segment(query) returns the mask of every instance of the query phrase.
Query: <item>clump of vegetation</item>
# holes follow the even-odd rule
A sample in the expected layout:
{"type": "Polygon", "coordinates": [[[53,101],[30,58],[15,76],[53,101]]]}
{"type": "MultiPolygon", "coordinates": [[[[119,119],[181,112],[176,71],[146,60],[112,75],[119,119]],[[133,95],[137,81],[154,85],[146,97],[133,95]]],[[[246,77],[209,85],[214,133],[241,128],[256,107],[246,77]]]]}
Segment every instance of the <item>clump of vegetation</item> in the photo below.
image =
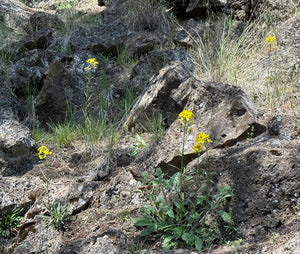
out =
{"type": "Polygon", "coordinates": [[[70,209],[61,207],[60,203],[56,204],[53,201],[49,208],[48,206],[44,209],[46,209],[46,214],[42,216],[42,217],[48,221],[48,225],[52,225],[53,226],[57,229],[59,229],[63,228],[66,222],[70,220],[70,209]]]}
{"type": "MultiPolygon", "coordinates": [[[[144,182],[149,190],[146,196],[147,202],[142,209],[143,215],[133,220],[135,226],[146,227],[140,236],[145,236],[152,235],[163,240],[163,249],[178,248],[196,248],[198,251],[215,243],[224,242],[229,239],[224,236],[224,232],[232,238],[235,231],[234,224],[229,211],[226,211],[225,206],[226,201],[233,195],[229,186],[219,186],[215,187],[210,177],[209,166],[208,162],[204,169],[196,169],[196,177],[185,175],[185,166],[183,162],[185,143],[193,121],[193,112],[185,110],[179,114],[179,121],[183,126],[183,135],[181,151],[181,165],[177,172],[173,176],[169,177],[159,168],[155,171],[154,179],[149,180],[147,173],[144,173],[144,182]],[[192,190],[185,186],[193,186],[192,190]]],[[[196,143],[193,147],[194,151],[200,156],[206,149],[206,145],[211,142],[208,134],[200,132],[196,139],[196,143]]]]}
{"type": "Polygon", "coordinates": [[[137,31],[151,31],[158,30],[163,32],[167,32],[171,31],[172,27],[172,20],[173,18],[171,14],[167,12],[165,7],[166,3],[165,1],[157,0],[142,0],[138,1],[134,0],[126,0],[122,7],[122,13],[124,16],[127,27],[132,30],[137,31]]]}
{"type": "Polygon", "coordinates": [[[23,209],[15,208],[10,211],[5,211],[0,214],[0,237],[8,238],[9,237],[13,234],[13,230],[19,225],[22,218],[21,214],[22,210],[23,209]]]}

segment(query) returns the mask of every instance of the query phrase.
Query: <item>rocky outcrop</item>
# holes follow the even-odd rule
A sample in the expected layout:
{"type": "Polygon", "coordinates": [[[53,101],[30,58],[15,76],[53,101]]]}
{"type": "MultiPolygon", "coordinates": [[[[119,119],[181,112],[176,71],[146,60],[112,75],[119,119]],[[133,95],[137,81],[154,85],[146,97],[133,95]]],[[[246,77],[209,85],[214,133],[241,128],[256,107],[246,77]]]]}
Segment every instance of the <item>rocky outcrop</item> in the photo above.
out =
{"type": "Polygon", "coordinates": [[[220,10],[225,6],[226,2],[225,0],[190,0],[186,9],[186,12],[189,17],[197,17],[206,16],[207,12],[206,14],[207,11],[216,10],[220,10]]]}
{"type": "Polygon", "coordinates": [[[285,1],[275,0],[277,1],[270,0],[264,1],[266,0],[256,0],[252,1],[242,0],[229,0],[227,4],[231,14],[236,18],[240,20],[245,20],[249,18],[255,18],[259,17],[263,14],[268,16],[272,20],[283,20],[289,17],[292,13],[296,11],[297,7],[299,7],[299,0],[293,1],[285,1]]]}
{"type": "Polygon", "coordinates": [[[160,40],[158,35],[146,33],[139,33],[128,31],[128,30],[121,20],[116,20],[116,21],[101,25],[97,27],[93,27],[89,29],[85,28],[75,32],[71,35],[70,44],[72,49],[76,51],[83,50],[89,50],[95,53],[101,52],[103,55],[117,56],[119,51],[123,48],[127,47],[127,50],[131,57],[138,57],[145,54],[154,49],[155,46],[160,44],[161,40],[160,40]]]}
{"type": "Polygon", "coordinates": [[[148,85],[148,87],[138,99],[136,103],[134,104],[128,117],[122,127],[129,129],[128,130],[141,128],[140,124],[147,125],[147,120],[152,119],[154,115],[161,113],[166,125],[166,126],[170,126],[172,122],[176,119],[177,115],[182,109],[182,105],[176,103],[171,96],[172,91],[177,89],[181,83],[182,83],[190,77],[191,73],[189,68],[179,62],[174,62],[173,64],[162,69],[160,71],[158,75],[152,78],[148,85]]]}
{"type": "Polygon", "coordinates": [[[37,147],[35,142],[32,138],[30,130],[18,121],[18,107],[16,101],[8,91],[5,91],[5,87],[1,89],[0,102],[0,176],[15,175],[19,175],[30,169],[34,160],[33,153],[35,153],[37,147]]]}
{"type": "Polygon", "coordinates": [[[174,50],[158,51],[153,51],[148,54],[140,59],[139,61],[134,67],[131,72],[129,81],[131,86],[141,93],[149,81],[152,76],[157,74],[162,68],[168,65],[173,62],[182,62],[192,73],[194,66],[191,56],[189,55],[188,51],[182,48],[178,48],[174,50]]]}
{"type": "Polygon", "coordinates": [[[47,127],[47,123],[56,123],[63,122],[66,118],[68,111],[73,109],[71,108],[79,107],[79,105],[83,105],[83,99],[82,92],[76,85],[77,83],[73,76],[66,70],[61,62],[54,60],[51,64],[47,75],[43,82],[43,86],[36,99],[35,107],[35,111],[38,118],[40,122],[43,126],[47,127]]]}

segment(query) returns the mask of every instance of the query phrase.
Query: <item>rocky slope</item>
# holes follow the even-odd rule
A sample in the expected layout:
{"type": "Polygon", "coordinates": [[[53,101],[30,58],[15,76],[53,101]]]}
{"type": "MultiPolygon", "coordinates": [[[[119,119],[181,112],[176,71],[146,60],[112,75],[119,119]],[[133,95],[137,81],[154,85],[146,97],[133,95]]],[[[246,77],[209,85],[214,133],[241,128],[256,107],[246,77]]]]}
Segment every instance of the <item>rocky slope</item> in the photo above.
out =
{"type": "MultiPolygon", "coordinates": [[[[300,253],[300,128],[300,72],[299,1],[220,1],[168,1],[175,3],[170,10],[134,8],[134,1],[28,1],[4,1],[0,3],[0,138],[0,228],[3,233],[4,217],[16,208],[21,209],[19,226],[10,228],[8,235],[0,234],[0,253],[6,253],[238,253],[300,253]],[[132,218],[140,215],[147,191],[142,183],[142,172],[147,172],[152,176],[158,166],[166,175],[172,175],[180,168],[181,158],[186,166],[186,174],[191,176],[194,168],[201,167],[208,161],[214,185],[231,186],[233,196],[227,203],[238,233],[234,238],[223,236],[229,243],[215,244],[202,251],[179,249],[163,252],[161,240],[148,237],[140,237],[142,229],[133,225],[132,218]],[[234,85],[203,74],[203,69],[207,68],[196,53],[199,42],[196,36],[204,40],[208,32],[217,33],[219,17],[229,14],[232,21],[229,34],[236,41],[242,37],[249,20],[255,22],[262,17],[264,21],[259,27],[263,30],[262,40],[271,33],[276,33],[277,47],[262,46],[252,59],[248,54],[242,63],[250,59],[253,67],[246,70],[250,75],[233,76],[234,85]],[[95,141],[88,135],[75,137],[65,145],[45,138],[54,129],[50,127],[63,125],[70,115],[77,125],[86,124],[87,116],[106,123],[104,134],[95,141]],[[182,127],[178,120],[178,113],[188,109],[194,113],[193,129],[188,133],[183,156],[180,150],[182,143],[182,127]],[[198,158],[192,149],[195,138],[199,132],[209,133],[213,142],[208,150],[198,158]],[[59,204],[69,217],[62,228],[49,225],[49,207],[59,204]],[[44,160],[39,160],[37,148],[45,144],[52,153],[44,160]],[[85,60],[96,58],[98,63],[94,70],[85,60]],[[117,133],[110,133],[108,123],[118,124],[117,133]],[[43,130],[41,137],[37,138],[37,130],[43,130]],[[90,73],[85,68],[92,68],[90,73]]],[[[262,32],[255,27],[253,32],[259,37],[262,32]]],[[[213,65],[213,72],[220,68],[213,65]]]]}

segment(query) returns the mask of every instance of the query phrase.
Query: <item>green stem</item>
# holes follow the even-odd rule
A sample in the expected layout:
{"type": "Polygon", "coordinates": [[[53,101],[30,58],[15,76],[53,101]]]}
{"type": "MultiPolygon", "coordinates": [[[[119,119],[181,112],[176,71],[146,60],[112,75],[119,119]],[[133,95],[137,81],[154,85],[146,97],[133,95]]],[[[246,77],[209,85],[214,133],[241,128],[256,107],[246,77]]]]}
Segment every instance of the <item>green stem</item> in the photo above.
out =
{"type": "Polygon", "coordinates": [[[180,175],[179,190],[179,195],[180,209],[179,213],[180,219],[180,226],[182,230],[183,228],[183,214],[182,216],[183,210],[183,197],[182,184],[183,180],[184,166],[184,153],[185,145],[186,135],[188,126],[187,122],[184,126],[184,129],[182,142],[181,159],[180,175]]]}

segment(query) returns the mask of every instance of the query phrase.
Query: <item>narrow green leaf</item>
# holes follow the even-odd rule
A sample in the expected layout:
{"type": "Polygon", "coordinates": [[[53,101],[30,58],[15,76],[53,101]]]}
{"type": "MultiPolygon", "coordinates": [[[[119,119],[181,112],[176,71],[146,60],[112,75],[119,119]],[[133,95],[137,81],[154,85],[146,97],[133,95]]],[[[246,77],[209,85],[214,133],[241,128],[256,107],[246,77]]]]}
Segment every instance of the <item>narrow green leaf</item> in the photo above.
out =
{"type": "Polygon", "coordinates": [[[155,225],[151,225],[147,226],[145,230],[141,233],[141,236],[146,236],[151,234],[156,231],[156,229],[155,225]]]}
{"type": "Polygon", "coordinates": [[[166,213],[169,217],[174,218],[175,218],[175,217],[174,213],[172,209],[168,210],[166,213]]]}
{"type": "Polygon", "coordinates": [[[149,217],[144,216],[137,218],[133,218],[133,224],[136,226],[147,226],[152,224],[153,223],[151,218],[149,217]]]}
{"type": "Polygon", "coordinates": [[[232,221],[230,214],[229,214],[223,210],[220,210],[219,212],[221,216],[224,221],[224,222],[231,223],[232,221]]]}

